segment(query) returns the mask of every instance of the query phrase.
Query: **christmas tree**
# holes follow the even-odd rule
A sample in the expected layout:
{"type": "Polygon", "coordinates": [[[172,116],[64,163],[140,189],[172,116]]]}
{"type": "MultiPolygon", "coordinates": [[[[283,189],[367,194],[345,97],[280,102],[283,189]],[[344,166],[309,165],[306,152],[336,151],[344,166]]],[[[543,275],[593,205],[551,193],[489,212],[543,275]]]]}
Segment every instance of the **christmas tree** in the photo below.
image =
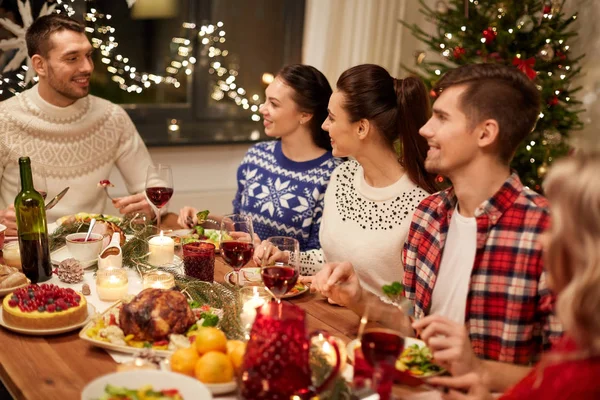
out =
{"type": "Polygon", "coordinates": [[[580,88],[573,86],[572,81],[580,71],[578,64],[583,56],[573,57],[570,51],[569,41],[578,35],[569,26],[577,18],[577,14],[567,16],[563,11],[564,0],[439,0],[432,9],[424,0],[419,0],[421,7],[420,11],[427,19],[435,24],[437,29],[435,34],[428,33],[416,24],[401,23],[410,29],[413,35],[425,44],[435,55],[421,51],[416,52],[416,63],[420,71],[407,70],[420,75],[430,87],[448,70],[464,64],[487,62],[513,65],[534,81],[541,94],[541,110],[535,130],[530,134],[517,151],[512,164],[524,183],[537,191],[541,191],[541,183],[552,161],[566,154],[569,150],[567,139],[570,131],[582,128],[582,123],[577,115],[582,111],[580,102],[575,100],[574,95],[580,88]]]}

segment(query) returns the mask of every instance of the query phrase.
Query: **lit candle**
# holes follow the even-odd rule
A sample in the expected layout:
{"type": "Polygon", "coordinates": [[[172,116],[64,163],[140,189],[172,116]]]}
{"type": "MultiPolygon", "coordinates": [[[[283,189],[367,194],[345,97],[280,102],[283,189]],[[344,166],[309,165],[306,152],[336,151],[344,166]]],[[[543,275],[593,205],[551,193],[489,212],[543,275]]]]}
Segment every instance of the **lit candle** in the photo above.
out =
{"type": "Polygon", "coordinates": [[[156,266],[168,264],[172,263],[174,258],[174,240],[171,238],[163,235],[163,231],[161,231],[159,236],[155,236],[151,238],[148,242],[149,248],[149,252],[148,263],[156,266]]]}
{"type": "Polygon", "coordinates": [[[113,301],[122,299],[128,292],[128,280],[126,271],[121,268],[105,268],[107,269],[97,270],[96,287],[99,299],[105,301],[113,301]]]}
{"type": "Polygon", "coordinates": [[[257,314],[257,307],[261,307],[263,305],[269,300],[271,296],[264,288],[256,286],[248,286],[240,289],[240,294],[242,305],[243,303],[242,310],[240,317],[242,324],[248,335],[255,319],[257,314]]]}
{"type": "Polygon", "coordinates": [[[21,263],[21,259],[19,245],[18,241],[11,242],[5,243],[4,247],[2,252],[3,254],[4,261],[8,266],[17,268],[20,272],[22,270],[21,263]]]}
{"type": "MultiPolygon", "coordinates": [[[[337,361],[336,353],[335,349],[328,339],[322,334],[320,334],[313,339],[313,343],[321,348],[321,352],[329,365],[334,366],[337,361]]],[[[340,363],[340,371],[344,371],[346,360],[346,347],[344,343],[340,338],[333,336],[329,337],[335,342],[337,346],[339,351],[340,363]]]]}
{"type": "Polygon", "coordinates": [[[152,271],[144,275],[143,280],[143,289],[149,288],[170,289],[174,287],[175,285],[174,277],[171,273],[163,271],[152,271]]]}

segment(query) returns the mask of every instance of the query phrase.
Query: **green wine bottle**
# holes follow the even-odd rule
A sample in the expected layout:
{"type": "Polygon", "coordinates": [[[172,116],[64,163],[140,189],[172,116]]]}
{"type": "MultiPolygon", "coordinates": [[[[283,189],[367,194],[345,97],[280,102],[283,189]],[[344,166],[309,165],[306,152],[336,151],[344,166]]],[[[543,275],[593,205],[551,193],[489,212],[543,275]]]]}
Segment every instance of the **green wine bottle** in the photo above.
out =
{"type": "Polygon", "coordinates": [[[29,157],[20,157],[19,161],[21,181],[21,191],[17,196],[14,203],[16,216],[21,258],[23,273],[34,283],[43,282],[48,280],[52,277],[52,272],[49,252],[47,228],[44,199],[33,187],[33,179],[29,157]]]}

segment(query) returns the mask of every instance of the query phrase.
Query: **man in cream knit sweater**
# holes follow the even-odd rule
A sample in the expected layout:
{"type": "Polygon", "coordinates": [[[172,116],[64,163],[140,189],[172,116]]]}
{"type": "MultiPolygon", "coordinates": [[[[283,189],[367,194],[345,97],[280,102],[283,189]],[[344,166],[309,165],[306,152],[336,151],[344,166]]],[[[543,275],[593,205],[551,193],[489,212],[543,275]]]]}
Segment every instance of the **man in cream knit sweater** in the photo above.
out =
{"type": "Polygon", "coordinates": [[[20,190],[18,157],[30,156],[34,172],[41,171],[46,175],[48,193],[51,197],[69,185],[70,190],[59,204],[47,213],[48,220],[52,221],[63,215],[81,212],[102,213],[107,196],[97,183],[108,178],[115,164],[124,178],[128,191],[135,194],[112,201],[120,213],[135,211],[152,212],[144,193],[147,167],[152,163],[149,153],[130,118],[120,106],[89,94],[89,81],[94,68],[91,56],[92,47],[84,32],[84,25],[62,14],[51,14],[38,19],[28,29],[26,37],[28,50],[33,66],[39,77],[39,84],[0,104],[0,223],[8,226],[8,235],[17,233],[13,205],[14,199],[20,190]]]}

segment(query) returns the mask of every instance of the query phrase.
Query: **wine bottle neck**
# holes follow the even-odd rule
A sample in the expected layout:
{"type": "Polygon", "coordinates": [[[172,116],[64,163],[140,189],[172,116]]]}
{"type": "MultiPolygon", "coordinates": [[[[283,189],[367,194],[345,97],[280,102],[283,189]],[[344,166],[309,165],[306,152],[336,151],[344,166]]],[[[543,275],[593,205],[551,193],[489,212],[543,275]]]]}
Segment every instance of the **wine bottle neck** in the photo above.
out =
{"type": "Polygon", "coordinates": [[[33,180],[31,166],[29,157],[21,157],[19,160],[20,169],[21,185],[21,191],[34,190],[33,184],[33,180]]]}

